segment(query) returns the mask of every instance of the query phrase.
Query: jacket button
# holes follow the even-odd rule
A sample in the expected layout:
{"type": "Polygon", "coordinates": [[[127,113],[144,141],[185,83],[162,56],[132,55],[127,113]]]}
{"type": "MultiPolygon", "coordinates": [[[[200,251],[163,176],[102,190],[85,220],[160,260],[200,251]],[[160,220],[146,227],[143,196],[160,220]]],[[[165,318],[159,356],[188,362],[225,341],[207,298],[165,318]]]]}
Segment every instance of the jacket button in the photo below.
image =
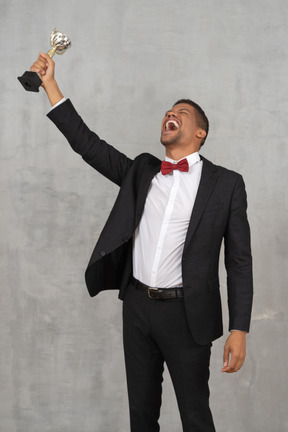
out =
{"type": "Polygon", "coordinates": [[[100,255],[104,257],[105,255],[105,251],[101,251],[100,254],[100,255]]]}

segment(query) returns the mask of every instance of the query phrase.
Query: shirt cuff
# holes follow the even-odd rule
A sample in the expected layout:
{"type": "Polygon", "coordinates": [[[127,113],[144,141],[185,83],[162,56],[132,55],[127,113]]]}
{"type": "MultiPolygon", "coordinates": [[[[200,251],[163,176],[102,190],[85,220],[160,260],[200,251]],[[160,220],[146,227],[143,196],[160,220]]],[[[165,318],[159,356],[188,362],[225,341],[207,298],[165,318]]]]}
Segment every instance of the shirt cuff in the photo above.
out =
{"type": "Polygon", "coordinates": [[[49,111],[50,112],[55,108],[67,100],[66,99],[64,96],[62,99],[53,106],[51,108],[49,111]]]}

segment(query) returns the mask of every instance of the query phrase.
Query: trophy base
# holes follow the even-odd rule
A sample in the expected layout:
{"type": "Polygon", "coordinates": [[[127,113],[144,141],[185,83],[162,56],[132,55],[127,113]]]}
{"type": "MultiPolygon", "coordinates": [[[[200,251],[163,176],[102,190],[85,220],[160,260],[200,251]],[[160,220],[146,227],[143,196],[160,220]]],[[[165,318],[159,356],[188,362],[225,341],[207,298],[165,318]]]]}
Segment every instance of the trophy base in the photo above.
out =
{"type": "Polygon", "coordinates": [[[28,71],[27,71],[20,77],[18,77],[18,79],[23,86],[26,91],[37,92],[39,92],[39,87],[41,86],[42,82],[42,81],[36,72],[28,71]]]}

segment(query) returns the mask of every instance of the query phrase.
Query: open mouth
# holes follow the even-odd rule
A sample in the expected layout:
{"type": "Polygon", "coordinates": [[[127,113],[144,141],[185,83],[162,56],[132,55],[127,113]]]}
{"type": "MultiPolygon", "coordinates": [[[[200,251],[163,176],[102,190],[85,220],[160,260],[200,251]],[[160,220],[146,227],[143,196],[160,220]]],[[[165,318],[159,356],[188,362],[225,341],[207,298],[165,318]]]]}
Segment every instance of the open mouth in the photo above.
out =
{"type": "Polygon", "coordinates": [[[169,119],[171,120],[168,120],[165,124],[165,130],[168,131],[178,130],[180,127],[179,123],[175,120],[169,119]]]}

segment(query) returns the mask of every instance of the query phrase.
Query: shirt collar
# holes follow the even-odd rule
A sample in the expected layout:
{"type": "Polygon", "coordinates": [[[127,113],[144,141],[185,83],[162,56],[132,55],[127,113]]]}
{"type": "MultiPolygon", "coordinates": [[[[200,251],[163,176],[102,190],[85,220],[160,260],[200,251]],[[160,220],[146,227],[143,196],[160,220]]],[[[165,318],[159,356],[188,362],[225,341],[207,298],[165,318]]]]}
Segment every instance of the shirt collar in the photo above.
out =
{"type": "MultiPolygon", "coordinates": [[[[181,160],[186,158],[188,162],[189,166],[189,168],[193,165],[201,160],[199,154],[199,152],[195,152],[187,156],[180,159],[181,160]]],[[[171,163],[175,164],[179,162],[179,160],[175,161],[176,160],[171,159],[166,156],[165,159],[165,161],[167,161],[171,163]]]]}

